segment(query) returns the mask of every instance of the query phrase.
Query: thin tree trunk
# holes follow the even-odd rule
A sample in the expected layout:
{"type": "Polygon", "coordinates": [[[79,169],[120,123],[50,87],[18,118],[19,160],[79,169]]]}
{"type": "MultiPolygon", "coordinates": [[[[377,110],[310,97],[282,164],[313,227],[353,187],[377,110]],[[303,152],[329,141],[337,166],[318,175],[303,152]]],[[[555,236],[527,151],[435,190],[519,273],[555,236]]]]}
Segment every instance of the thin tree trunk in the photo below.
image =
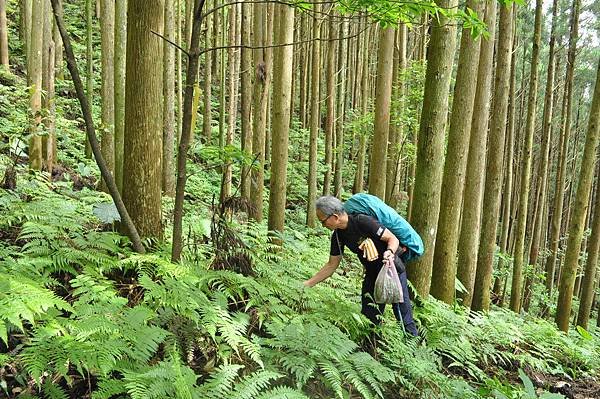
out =
{"type": "MultiPolygon", "coordinates": [[[[102,110],[101,115],[101,125],[102,133],[101,137],[102,153],[110,171],[114,177],[115,169],[115,153],[114,130],[115,117],[114,98],[114,50],[115,44],[114,40],[115,28],[115,2],[111,0],[101,0],[101,17],[100,21],[101,27],[101,77],[101,105],[102,110]]],[[[102,187],[103,191],[108,191],[104,181],[102,187]]],[[[137,222],[136,217],[132,216],[135,222],[137,222]]]]}
{"type": "MultiPolygon", "coordinates": [[[[317,150],[320,121],[320,103],[319,99],[320,93],[320,86],[321,50],[320,41],[321,26],[319,21],[316,17],[312,19],[313,40],[311,44],[312,48],[310,96],[310,128],[309,151],[308,199],[307,200],[307,227],[314,228],[316,224],[316,212],[315,205],[317,193],[317,150]]],[[[317,16],[320,11],[320,4],[316,3],[314,6],[314,11],[317,16]]]]}
{"type": "Polygon", "coordinates": [[[42,99],[42,105],[45,115],[43,119],[45,128],[47,134],[42,137],[43,169],[52,174],[56,154],[55,145],[56,138],[55,135],[55,101],[54,97],[55,93],[55,66],[54,68],[55,57],[54,53],[55,49],[53,38],[53,23],[52,12],[50,0],[44,0],[44,18],[42,70],[43,78],[43,88],[45,95],[42,99]]]}
{"type": "MultiPolygon", "coordinates": [[[[368,110],[369,76],[369,49],[370,45],[369,36],[371,28],[367,28],[367,30],[364,34],[363,39],[363,53],[361,91],[361,107],[362,115],[366,117],[368,110]]],[[[353,187],[353,193],[362,192],[364,188],[364,178],[366,154],[367,140],[366,132],[362,131],[359,137],[359,148],[356,163],[356,170],[355,179],[353,187]]]]}
{"type": "MultiPolygon", "coordinates": [[[[274,53],[273,73],[273,96],[277,99],[274,103],[272,120],[273,124],[272,135],[272,157],[269,204],[268,221],[268,229],[282,232],[284,228],[287,179],[288,145],[291,106],[293,45],[278,47],[274,53]]],[[[279,19],[277,35],[276,36],[278,44],[293,43],[294,17],[294,8],[287,5],[280,5],[275,9],[279,19]]]]}
{"type": "MultiPolygon", "coordinates": [[[[577,324],[587,329],[595,290],[594,289],[596,273],[600,248],[600,192],[597,185],[596,186],[595,204],[593,213],[592,232],[589,241],[588,255],[585,268],[585,272],[582,284],[582,293],[580,297],[580,303],[577,320],[577,324]]],[[[598,163],[597,172],[597,178],[596,183],[600,182],[600,163],[598,163]]]]}
{"type": "MultiPolygon", "coordinates": [[[[93,38],[92,34],[93,30],[93,13],[92,0],[86,0],[85,6],[86,8],[86,94],[90,104],[93,104],[93,85],[94,81],[93,76],[93,38]]],[[[85,154],[87,158],[92,158],[92,149],[89,140],[86,135],[85,144],[85,154]]]]}
{"type": "MultiPolygon", "coordinates": [[[[343,174],[344,148],[345,109],[346,105],[346,82],[348,81],[346,73],[347,67],[348,39],[340,41],[340,49],[338,55],[339,72],[337,85],[339,89],[339,93],[337,97],[337,112],[336,135],[336,149],[335,153],[336,157],[334,176],[334,195],[339,198],[343,190],[343,182],[342,178],[343,174]]],[[[348,34],[348,21],[343,21],[340,37],[346,37],[348,34]]]]}
{"type": "MultiPolygon", "coordinates": [[[[52,33],[54,44],[54,54],[55,58],[54,61],[55,75],[56,79],[62,80],[64,76],[63,73],[63,49],[62,40],[60,34],[56,25],[51,16],[52,24],[52,33]]],[[[58,4],[59,6],[59,13],[63,14],[63,9],[62,0],[60,0],[58,4]]]]}
{"type": "Polygon", "coordinates": [[[480,53],[473,115],[472,117],[466,173],[462,216],[458,249],[457,275],[462,284],[466,287],[467,291],[463,296],[463,302],[464,306],[470,306],[473,297],[477,260],[477,251],[479,242],[480,224],[483,191],[488,119],[490,108],[489,100],[491,96],[491,89],[496,18],[496,3],[492,0],[486,1],[485,22],[490,32],[490,37],[480,42],[480,53]]]}
{"type": "Polygon", "coordinates": [[[43,73],[43,43],[44,9],[44,0],[33,0],[32,4],[31,23],[31,32],[28,59],[28,81],[32,88],[30,91],[30,107],[31,117],[29,125],[31,137],[29,143],[29,158],[30,168],[36,170],[41,170],[43,157],[42,137],[39,133],[40,125],[42,120],[41,113],[41,108],[43,73]]]}
{"type": "Polygon", "coordinates": [[[580,0],[574,0],[571,15],[571,25],[566,73],[562,115],[563,121],[561,129],[559,162],[556,180],[554,204],[554,214],[552,220],[552,225],[550,241],[551,249],[550,261],[548,262],[546,272],[547,276],[546,285],[549,294],[552,293],[554,282],[554,276],[556,269],[561,227],[566,175],[566,164],[571,126],[571,112],[572,90],[574,67],[578,34],[580,0]]]}
{"type": "MultiPolygon", "coordinates": [[[[250,156],[252,153],[252,89],[252,53],[250,49],[242,48],[241,51],[241,125],[242,149],[246,155],[250,156]]],[[[248,46],[252,45],[250,24],[251,16],[251,4],[242,4],[242,18],[241,41],[242,45],[248,46]]],[[[250,202],[251,182],[250,175],[251,169],[248,165],[243,165],[241,173],[241,196],[250,202]]],[[[210,66],[207,60],[206,65],[210,66]]]]}
{"type": "MultiPolygon", "coordinates": [[[[228,91],[229,97],[227,117],[227,131],[225,141],[225,145],[229,146],[233,144],[234,133],[235,131],[237,111],[237,98],[238,72],[238,50],[234,47],[228,48],[228,72],[229,78],[228,91]]],[[[229,32],[228,41],[231,46],[239,46],[239,36],[236,29],[237,23],[237,5],[234,5],[229,8],[229,32]]],[[[228,161],[224,166],[221,188],[221,202],[231,195],[232,179],[232,165],[228,161]]]]}
{"type": "MultiPolygon", "coordinates": [[[[178,144],[181,138],[183,114],[183,97],[182,60],[182,52],[177,49],[176,54],[177,73],[176,71],[177,93],[176,99],[177,103],[177,142],[178,144]]],[[[181,5],[180,0],[176,0],[176,10],[175,14],[176,30],[176,42],[185,49],[185,45],[182,40],[182,31],[181,5]]],[[[204,92],[206,97],[208,97],[210,102],[210,80],[209,82],[207,91],[206,85],[204,92]]],[[[210,77],[210,69],[207,65],[206,70],[207,77],[210,77]]],[[[208,59],[210,52],[204,54],[207,60],[208,59]]],[[[210,32],[207,32],[207,41],[210,36],[210,32]]],[[[207,30],[210,31],[210,25],[207,30]]]]}
{"type": "Polygon", "coordinates": [[[329,26],[328,34],[330,39],[327,50],[326,79],[326,95],[325,99],[326,107],[325,134],[325,154],[324,163],[326,169],[323,182],[323,195],[329,195],[331,191],[332,161],[333,159],[333,145],[335,130],[335,121],[336,117],[335,112],[336,84],[336,53],[338,40],[330,40],[338,36],[337,25],[334,21],[333,6],[332,7],[330,13],[329,26]]]}
{"type": "Polygon", "coordinates": [[[569,234],[565,256],[565,261],[562,267],[556,318],[557,326],[563,331],[568,331],[573,295],[573,291],[577,269],[581,244],[589,200],[590,190],[593,178],[598,142],[600,138],[600,62],[596,72],[596,80],[587,132],[581,169],[579,177],[572,217],[569,223],[569,234]]]}
{"type": "MultiPolygon", "coordinates": [[[[165,42],[163,45],[163,60],[164,64],[163,71],[163,127],[162,132],[163,136],[162,147],[162,190],[165,195],[171,197],[175,196],[175,181],[174,158],[175,134],[175,48],[169,43],[165,42]]],[[[175,42],[174,5],[174,0],[164,0],[165,4],[164,13],[164,37],[171,42],[175,42]]]]}
{"type": "Polygon", "coordinates": [[[525,143],[521,175],[521,182],[520,190],[522,199],[520,203],[518,217],[516,235],[516,247],[514,252],[513,275],[512,279],[510,309],[515,312],[519,313],[521,309],[521,296],[522,274],[523,264],[527,265],[527,260],[524,259],[525,253],[525,240],[528,209],[528,199],[530,186],[533,140],[535,128],[535,120],[537,99],[539,49],[541,41],[542,7],[542,0],[536,0],[536,5],[530,75],[530,85],[528,101],[526,126],[525,133],[525,143]]]}
{"type": "Polygon", "coordinates": [[[8,37],[8,28],[6,12],[6,0],[0,0],[0,65],[9,66],[9,60],[8,37]]]}
{"type": "MultiPolygon", "coordinates": [[[[265,160],[265,152],[264,152],[266,136],[267,102],[270,85],[270,72],[267,68],[266,57],[266,49],[254,49],[254,69],[255,73],[253,85],[253,134],[252,147],[253,155],[256,160],[256,167],[252,170],[251,193],[252,210],[250,216],[258,222],[262,221],[263,215],[264,166],[265,160]]],[[[258,47],[264,45],[266,41],[265,36],[265,25],[267,4],[256,3],[254,6],[253,27],[254,33],[254,46],[258,47]]]]}
{"type": "MultiPolygon", "coordinates": [[[[415,184],[411,221],[416,231],[420,233],[425,247],[425,252],[421,258],[407,266],[408,274],[417,292],[426,298],[429,294],[437,224],[440,207],[440,188],[443,172],[444,145],[447,122],[449,89],[455,48],[456,34],[456,25],[448,24],[448,20],[441,17],[432,22],[431,37],[427,53],[427,66],[423,105],[419,131],[415,184]]],[[[441,7],[452,9],[458,6],[458,0],[437,0],[436,4],[441,7]]]]}
{"type": "Polygon", "coordinates": [[[374,132],[370,155],[368,182],[368,190],[370,194],[377,196],[385,199],[386,167],[387,152],[390,118],[390,114],[392,87],[393,50],[395,35],[395,30],[392,28],[383,28],[380,32],[378,53],[377,60],[377,70],[375,106],[374,113],[374,132]]]}
{"type": "Polygon", "coordinates": [[[204,0],[195,0],[194,7],[191,42],[187,63],[185,94],[183,107],[182,132],[178,147],[177,160],[177,179],[173,223],[173,240],[171,258],[171,262],[179,262],[181,255],[183,245],[182,240],[182,233],[183,203],[185,191],[185,186],[187,177],[186,166],[187,153],[190,141],[192,130],[192,105],[194,94],[194,88],[198,74],[199,68],[199,41],[201,32],[202,18],[202,11],[204,4],[204,0]]]}
{"type": "MultiPolygon", "coordinates": [[[[445,161],[441,193],[440,207],[445,210],[439,216],[433,261],[432,280],[436,282],[431,288],[431,294],[437,298],[451,305],[455,298],[456,262],[462,201],[469,144],[470,130],[476,92],[476,83],[472,81],[472,77],[477,75],[480,47],[480,40],[472,37],[468,28],[463,28],[451,116],[447,148],[447,156],[445,161]]],[[[485,11],[485,2],[477,0],[469,0],[465,6],[480,15],[485,11]]]]}
{"type": "MultiPolygon", "coordinates": [[[[124,141],[125,111],[125,88],[126,56],[127,24],[127,0],[117,0],[115,3],[115,38],[114,61],[114,110],[115,131],[114,135],[115,149],[115,175],[118,188],[120,192],[123,192],[123,175],[124,141]]],[[[170,126],[175,122],[173,117],[168,122],[170,126]]],[[[170,68],[169,73],[173,76],[174,70],[170,68]]],[[[171,48],[171,45],[166,45],[164,49],[171,48]]],[[[168,38],[173,41],[172,33],[168,38]]]]}
{"type": "Polygon", "coordinates": [[[492,107],[488,148],[495,150],[489,152],[486,169],[485,186],[482,215],[481,234],[477,259],[477,268],[472,305],[472,310],[489,310],[490,300],[490,289],[493,260],[496,243],[496,234],[500,201],[499,197],[502,180],[502,162],[504,155],[504,148],[506,121],[508,104],[510,69],[510,53],[512,46],[512,34],[513,15],[511,7],[502,5],[500,9],[499,34],[495,80],[493,109],[492,107]]]}
{"type": "MultiPolygon", "coordinates": [[[[554,0],[553,4],[552,19],[552,23],[549,46],[548,65],[542,127],[542,141],[541,150],[540,173],[538,173],[537,185],[539,188],[539,193],[536,201],[537,205],[536,214],[529,258],[529,264],[537,265],[543,227],[546,217],[547,210],[546,206],[546,194],[548,183],[548,167],[552,126],[553,107],[554,97],[555,64],[554,57],[556,23],[556,19],[558,4],[558,0],[554,0]]],[[[524,304],[524,309],[528,311],[532,294],[531,288],[535,283],[534,278],[529,277],[526,284],[524,304]]]]}

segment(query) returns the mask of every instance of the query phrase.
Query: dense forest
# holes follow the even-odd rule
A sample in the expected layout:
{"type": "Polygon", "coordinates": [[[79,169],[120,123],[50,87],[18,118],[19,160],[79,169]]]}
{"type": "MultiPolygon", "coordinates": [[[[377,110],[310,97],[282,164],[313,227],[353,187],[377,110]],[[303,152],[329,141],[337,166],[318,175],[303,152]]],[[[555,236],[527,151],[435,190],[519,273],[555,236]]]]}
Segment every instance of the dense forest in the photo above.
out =
{"type": "Polygon", "coordinates": [[[600,2],[596,0],[414,0],[0,0],[0,398],[94,399],[449,398],[600,398],[600,292],[597,272],[600,247],[600,2]],[[423,240],[424,254],[405,263],[418,337],[410,336],[388,308],[375,325],[361,311],[362,260],[348,253],[330,279],[315,286],[306,283],[333,255],[332,215],[316,208],[319,196],[331,195],[345,201],[361,191],[378,196],[408,221],[423,240]]]}

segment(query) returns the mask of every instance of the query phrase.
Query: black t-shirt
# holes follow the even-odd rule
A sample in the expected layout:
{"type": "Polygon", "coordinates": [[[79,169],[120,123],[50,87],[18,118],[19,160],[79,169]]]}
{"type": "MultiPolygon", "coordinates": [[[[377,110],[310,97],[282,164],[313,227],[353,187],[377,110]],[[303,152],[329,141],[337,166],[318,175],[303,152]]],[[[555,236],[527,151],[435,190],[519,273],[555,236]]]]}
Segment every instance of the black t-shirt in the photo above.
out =
{"type": "Polygon", "coordinates": [[[380,239],[386,229],[385,226],[381,225],[377,220],[369,216],[360,214],[356,215],[348,214],[348,224],[346,229],[338,229],[333,232],[331,237],[330,256],[337,256],[341,255],[346,247],[358,256],[361,262],[365,267],[367,271],[372,270],[378,270],[382,266],[383,254],[387,248],[387,243],[380,239]],[[367,238],[371,238],[378,252],[378,258],[370,262],[363,256],[363,252],[359,247],[362,242],[367,238]]]}

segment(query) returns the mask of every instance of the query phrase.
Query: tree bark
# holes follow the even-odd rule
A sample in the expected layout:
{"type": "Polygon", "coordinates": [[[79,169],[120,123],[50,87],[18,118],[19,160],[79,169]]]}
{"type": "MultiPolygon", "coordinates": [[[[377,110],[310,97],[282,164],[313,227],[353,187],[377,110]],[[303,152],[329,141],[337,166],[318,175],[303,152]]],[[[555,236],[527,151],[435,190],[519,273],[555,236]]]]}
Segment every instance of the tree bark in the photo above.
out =
{"type": "MultiPolygon", "coordinates": [[[[272,157],[268,221],[269,230],[282,232],[284,228],[286,196],[287,177],[288,139],[289,134],[292,78],[293,45],[277,47],[274,53],[273,76],[273,96],[278,100],[273,102],[272,131],[272,157]]],[[[278,44],[293,43],[294,18],[294,8],[287,5],[278,5],[279,28],[276,36],[278,44]]]]}
{"type": "MultiPolygon", "coordinates": [[[[93,81],[94,83],[93,74],[93,34],[92,36],[93,28],[93,13],[92,0],[86,0],[85,6],[86,8],[86,94],[90,104],[93,104],[93,81]]],[[[85,144],[85,154],[87,158],[92,158],[92,147],[86,135],[85,144]]]]}
{"type": "Polygon", "coordinates": [[[488,148],[495,150],[489,152],[486,169],[484,198],[483,203],[481,236],[477,260],[477,268],[473,299],[471,308],[477,311],[482,310],[489,311],[490,301],[490,289],[493,261],[496,243],[496,236],[499,208],[499,197],[502,180],[502,162],[504,155],[504,147],[509,88],[511,50],[512,46],[512,30],[513,18],[511,6],[501,6],[500,14],[496,73],[495,78],[494,100],[491,117],[488,148]]]}
{"type": "Polygon", "coordinates": [[[6,12],[6,0],[0,0],[0,65],[9,66],[9,60],[8,37],[8,28],[6,12]]]}
{"type": "MultiPolygon", "coordinates": [[[[252,50],[243,47],[241,50],[241,123],[242,149],[246,155],[250,156],[252,153],[252,92],[252,50]]],[[[252,45],[250,24],[251,14],[251,4],[242,4],[242,17],[241,42],[243,46],[248,46],[252,45]]],[[[241,193],[243,198],[250,201],[251,185],[251,181],[250,177],[251,167],[245,165],[242,167],[241,186],[241,193]]]]}
{"type": "Polygon", "coordinates": [[[114,138],[115,146],[115,174],[118,188],[120,192],[123,192],[123,168],[124,146],[125,106],[125,83],[126,61],[127,20],[127,0],[117,0],[115,3],[115,31],[114,68],[114,102],[115,114],[114,112],[115,128],[114,138]]]}
{"type": "MultiPolygon", "coordinates": [[[[338,35],[336,23],[330,14],[328,34],[330,38],[327,49],[326,80],[326,92],[325,96],[326,110],[325,129],[325,154],[324,163],[326,169],[323,182],[323,195],[329,195],[331,191],[332,161],[333,159],[333,145],[335,130],[335,121],[336,117],[335,112],[336,86],[336,62],[337,40],[330,40],[338,35]]],[[[330,12],[333,15],[333,5],[330,12]]]]}
{"type": "Polygon", "coordinates": [[[32,4],[31,23],[31,32],[28,57],[28,79],[29,85],[33,87],[30,91],[30,120],[29,127],[31,137],[29,143],[29,164],[31,169],[37,170],[41,170],[42,166],[43,158],[42,137],[39,133],[40,125],[42,120],[41,115],[42,82],[43,66],[42,54],[43,50],[44,0],[33,0],[32,4]]]}
{"type": "Polygon", "coordinates": [[[524,257],[525,253],[525,244],[526,226],[528,211],[528,202],[531,174],[533,139],[535,128],[535,119],[537,100],[539,49],[541,41],[542,7],[542,0],[536,0],[536,5],[530,75],[530,84],[527,109],[527,115],[525,133],[525,143],[522,161],[521,180],[520,184],[521,198],[519,209],[516,234],[516,244],[514,254],[513,271],[510,307],[514,312],[519,313],[521,309],[522,281],[522,274],[523,264],[527,265],[527,261],[524,257]]]}
{"type": "MultiPolygon", "coordinates": [[[[320,39],[321,28],[319,20],[315,16],[312,20],[313,40],[311,44],[312,48],[310,98],[310,128],[309,151],[309,165],[308,188],[307,211],[307,227],[314,228],[316,224],[316,212],[315,205],[317,193],[317,150],[320,121],[320,75],[321,61],[320,57],[321,53],[320,39]]],[[[320,4],[316,3],[314,10],[315,14],[320,13],[320,4]]]]}
{"type": "MultiPolygon", "coordinates": [[[[336,142],[335,153],[336,157],[334,175],[334,195],[339,198],[343,190],[343,178],[344,152],[344,140],[345,116],[346,98],[347,66],[348,40],[341,40],[339,44],[338,61],[339,68],[337,85],[339,89],[339,94],[337,97],[337,111],[338,119],[336,125],[336,142]]],[[[348,21],[343,21],[340,36],[345,38],[348,34],[348,21]]]]}
{"type": "Polygon", "coordinates": [[[55,117],[55,68],[54,64],[55,60],[55,45],[53,39],[53,27],[54,21],[52,17],[52,10],[50,0],[44,0],[44,14],[42,70],[43,80],[42,86],[45,94],[42,98],[42,106],[45,116],[43,119],[46,133],[42,138],[43,169],[52,174],[54,164],[56,156],[55,117]]]}
{"type": "MultiPolygon", "coordinates": [[[[54,61],[55,75],[56,79],[62,80],[64,76],[63,73],[63,49],[62,40],[56,24],[55,25],[51,16],[52,29],[52,33],[54,44],[54,61]]],[[[58,4],[59,4],[59,11],[62,15],[63,11],[62,0],[60,0],[58,4]]]]}
{"type": "Polygon", "coordinates": [[[162,53],[163,39],[151,33],[151,30],[162,35],[164,26],[163,18],[164,10],[164,1],[129,0],[128,11],[127,54],[136,56],[127,57],[126,68],[125,128],[124,147],[124,170],[128,170],[123,176],[123,200],[141,236],[146,237],[162,237],[161,202],[161,189],[162,111],[163,100],[162,62],[157,62],[157,55],[162,53]]]}
{"type": "MultiPolygon", "coordinates": [[[[588,250],[588,255],[585,268],[585,272],[582,283],[582,292],[580,298],[580,303],[577,320],[577,325],[587,329],[594,296],[594,287],[600,249],[600,192],[597,185],[596,190],[594,210],[593,214],[592,231],[589,241],[588,250]]],[[[598,170],[596,184],[600,183],[600,167],[597,167],[598,170]]]]}
{"type": "Polygon", "coordinates": [[[575,202],[572,207],[572,215],[569,225],[569,233],[565,255],[565,261],[562,267],[556,318],[557,326],[563,331],[568,332],[574,286],[578,263],[581,244],[589,200],[590,190],[593,178],[598,142],[600,138],[600,62],[597,67],[595,88],[589,118],[583,157],[579,177],[575,202]]]}
{"type": "MultiPolygon", "coordinates": [[[[431,295],[451,305],[455,299],[456,261],[460,217],[470,136],[470,130],[476,91],[476,84],[471,77],[477,76],[480,47],[480,40],[471,36],[469,28],[463,28],[451,116],[446,158],[441,189],[440,207],[445,210],[439,216],[433,261],[432,280],[436,282],[431,286],[431,295]]],[[[480,15],[484,13],[485,2],[477,0],[469,0],[465,6],[480,15]]]]}
{"type": "MultiPolygon", "coordinates": [[[[456,27],[445,18],[441,17],[432,21],[431,36],[427,53],[427,66],[423,105],[419,131],[414,194],[411,221],[416,231],[420,233],[426,250],[422,257],[408,266],[408,274],[417,292],[424,297],[428,296],[430,288],[433,256],[434,252],[437,225],[440,207],[440,189],[443,171],[444,146],[448,109],[448,96],[455,48],[456,34],[456,27]]],[[[458,0],[437,0],[436,4],[440,7],[454,9],[458,4],[458,0]]]]}
{"type": "MultiPolygon", "coordinates": [[[[251,197],[252,209],[250,217],[259,222],[262,221],[263,215],[264,166],[265,162],[265,152],[264,152],[266,137],[267,106],[270,84],[270,72],[267,67],[266,56],[266,49],[254,49],[254,66],[255,72],[253,84],[253,135],[252,146],[253,156],[256,160],[256,167],[252,170],[251,191],[251,197]]],[[[259,47],[265,44],[265,27],[267,4],[256,3],[254,6],[253,27],[254,35],[254,46],[259,47]]]]}
{"type": "MultiPolygon", "coordinates": [[[[101,138],[103,156],[111,173],[114,177],[115,169],[115,153],[114,130],[115,117],[114,98],[114,53],[115,43],[114,39],[115,29],[115,2],[111,0],[101,0],[101,16],[100,20],[101,30],[101,106],[102,110],[101,115],[101,129],[102,133],[101,138]]],[[[108,191],[104,180],[102,186],[103,191],[108,191]]]]}
{"type": "Polygon", "coordinates": [[[101,151],[100,144],[96,135],[91,110],[88,99],[85,94],[82,82],[80,78],[72,48],[62,18],[62,14],[58,12],[59,4],[59,0],[51,0],[54,15],[63,43],[66,55],[67,66],[70,72],[81,108],[85,124],[87,137],[99,168],[103,178],[106,182],[111,196],[119,213],[121,220],[125,226],[135,251],[139,253],[144,253],[145,251],[136,228],[123,202],[115,181],[109,170],[105,161],[102,156],[101,151]]]}
{"type": "Polygon", "coordinates": [[[374,126],[373,138],[370,155],[368,182],[368,193],[385,199],[386,167],[387,151],[389,131],[391,98],[392,89],[393,51],[395,32],[394,28],[382,28],[380,32],[378,53],[377,60],[377,72],[375,93],[374,126]]]}
{"type": "Polygon", "coordinates": [[[580,2],[580,0],[574,0],[571,13],[571,23],[568,56],[566,71],[562,116],[563,122],[561,129],[560,144],[560,151],[558,168],[556,179],[552,224],[550,239],[551,252],[550,259],[547,265],[546,274],[547,274],[546,285],[549,294],[552,293],[554,283],[560,237],[563,210],[566,173],[566,164],[571,127],[571,111],[573,76],[578,34],[580,2]]]}
{"type": "MultiPolygon", "coordinates": [[[[163,60],[164,64],[163,73],[163,127],[162,132],[163,136],[162,143],[162,189],[165,195],[171,197],[175,196],[175,181],[174,158],[175,136],[175,48],[169,43],[165,42],[163,45],[163,60]]],[[[164,37],[173,43],[175,39],[174,8],[174,4],[173,0],[164,0],[164,37]]]]}
{"type": "Polygon", "coordinates": [[[191,45],[187,61],[186,82],[183,111],[182,132],[178,147],[177,160],[177,178],[175,202],[173,221],[173,240],[171,258],[171,262],[179,262],[182,250],[182,231],[183,203],[187,176],[186,171],[186,161],[189,144],[192,131],[192,105],[194,94],[194,88],[198,74],[199,66],[199,40],[201,32],[202,18],[202,9],[204,5],[204,0],[196,0],[194,4],[194,15],[192,28],[191,45]]]}
{"type": "MultiPolygon", "coordinates": [[[[369,37],[371,28],[367,28],[363,36],[363,45],[361,46],[363,49],[361,89],[361,113],[365,118],[368,113],[369,75],[369,52],[370,44],[369,37]]],[[[353,189],[353,193],[362,192],[364,188],[364,175],[367,141],[367,133],[362,130],[359,134],[359,145],[358,154],[356,162],[356,171],[353,189]]]]}
{"type": "MultiPolygon", "coordinates": [[[[542,124],[542,130],[541,157],[537,182],[537,187],[539,187],[536,203],[535,218],[528,264],[537,265],[543,227],[547,218],[546,200],[548,181],[548,167],[551,137],[552,133],[552,125],[554,94],[555,66],[554,55],[555,51],[556,21],[558,1],[554,0],[553,4],[551,29],[549,45],[548,66],[546,81],[545,97],[542,124]]],[[[524,310],[528,311],[532,294],[531,289],[535,282],[533,278],[529,277],[526,284],[524,303],[524,310]]]]}

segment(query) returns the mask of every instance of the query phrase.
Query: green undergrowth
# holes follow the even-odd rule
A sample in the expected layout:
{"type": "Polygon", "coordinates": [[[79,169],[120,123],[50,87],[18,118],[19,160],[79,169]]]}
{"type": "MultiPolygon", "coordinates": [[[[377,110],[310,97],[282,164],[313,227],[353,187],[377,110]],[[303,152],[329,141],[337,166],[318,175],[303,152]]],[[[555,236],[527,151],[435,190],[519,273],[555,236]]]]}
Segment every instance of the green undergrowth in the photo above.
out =
{"type": "Polygon", "coordinates": [[[11,397],[36,398],[167,398],[433,398],[530,397],[515,377],[519,369],[576,378],[595,373],[600,361],[597,335],[561,334],[548,321],[524,319],[507,310],[495,309],[487,315],[473,313],[429,299],[414,310],[425,340],[407,339],[388,310],[376,349],[367,342],[373,331],[359,309],[360,267],[349,258],[342,266],[341,272],[317,287],[305,290],[300,283],[322,265],[327,255],[328,234],[317,230],[286,235],[283,251],[271,244],[262,224],[228,222],[253,265],[253,277],[211,267],[217,257],[207,241],[199,252],[177,265],[168,262],[168,247],[154,243],[155,251],[142,256],[130,251],[128,241],[99,220],[93,211],[108,200],[107,196],[88,189],[73,191],[71,182],[49,182],[45,175],[21,175],[16,190],[0,192],[0,272],[3,277],[0,283],[0,392],[11,397]]]}

